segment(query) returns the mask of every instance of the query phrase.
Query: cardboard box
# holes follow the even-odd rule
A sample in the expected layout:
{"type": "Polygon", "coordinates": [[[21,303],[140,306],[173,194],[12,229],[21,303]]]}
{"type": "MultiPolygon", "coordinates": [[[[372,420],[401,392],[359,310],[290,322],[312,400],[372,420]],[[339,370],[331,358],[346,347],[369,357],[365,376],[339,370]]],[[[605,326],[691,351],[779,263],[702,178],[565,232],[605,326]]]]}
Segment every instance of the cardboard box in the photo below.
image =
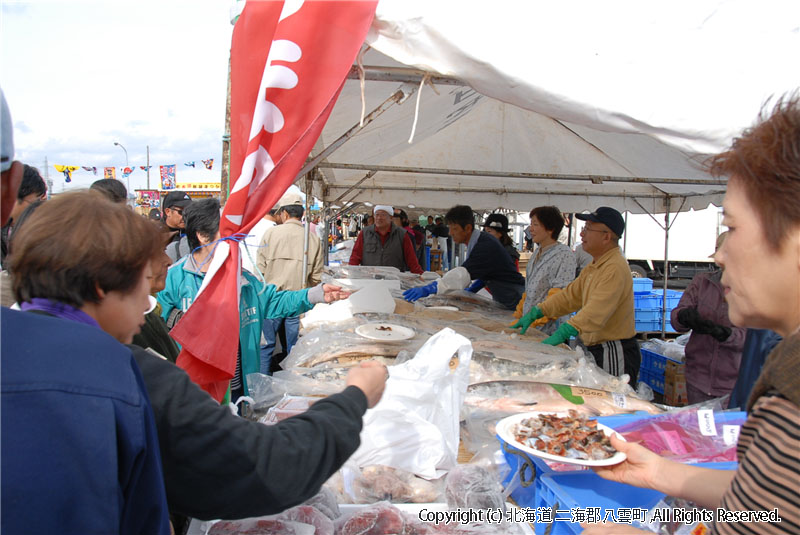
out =
{"type": "Polygon", "coordinates": [[[671,406],[685,406],[687,403],[687,396],[685,376],[685,364],[668,360],[665,369],[664,392],[664,403],[671,406]]]}

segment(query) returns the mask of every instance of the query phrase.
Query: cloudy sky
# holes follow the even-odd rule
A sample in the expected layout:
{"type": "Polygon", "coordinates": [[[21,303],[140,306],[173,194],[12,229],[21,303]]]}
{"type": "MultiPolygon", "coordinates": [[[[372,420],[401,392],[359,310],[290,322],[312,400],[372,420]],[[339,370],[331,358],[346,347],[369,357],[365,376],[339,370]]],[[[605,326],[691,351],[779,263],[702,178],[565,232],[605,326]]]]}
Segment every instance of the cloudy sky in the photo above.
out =
{"type": "Polygon", "coordinates": [[[118,142],[127,149],[129,164],[138,168],[130,177],[130,189],[146,187],[146,173],[137,167],[146,164],[146,146],[150,146],[150,186],[157,187],[159,164],[176,164],[178,182],[219,182],[229,53],[232,28],[229,17],[232,0],[111,0],[38,0],[18,1],[0,0],[0,81],[14,119],[16,159],[38,167],[43,173],[46,157],[55,192],[88,185],[101,176],[103,166],[116,166],[118,179],[125,164],[125,152],[113,142],[118,142]],[[54,164],[99,167],[99,177],[85,171],[76,171],[70,184],[53,168],[54,164]],[[206,171],[200,160],[215,158],[213,171],[206,171]],[[195,161],[199,169],[184,166],[187,161],[195,161]]]}

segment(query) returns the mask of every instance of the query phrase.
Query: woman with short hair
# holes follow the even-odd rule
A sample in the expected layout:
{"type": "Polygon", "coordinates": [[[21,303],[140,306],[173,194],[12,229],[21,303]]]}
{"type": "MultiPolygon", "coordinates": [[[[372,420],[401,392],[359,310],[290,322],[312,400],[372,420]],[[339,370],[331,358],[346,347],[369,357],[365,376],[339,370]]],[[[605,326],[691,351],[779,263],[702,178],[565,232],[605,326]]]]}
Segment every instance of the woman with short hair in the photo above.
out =
{"type": "MultiPolygon", "coordinates": [[[[656,490],[695,502],[701,507],[728,512],[776,512],[779,519],[759,522],[730,520],[716,522],[715,529],[718,534],[741,533],[764,535],[780,533],[800,533],[800,494],[797,483],[800,477],[800,380],[797,371],[800,367],[800,101],[794,96],[778,102],[770,116],[735,139],[730,149],[714,157],[709,163],[712,175],[729,177],[724,203],[724,223],[729,233],[714,258],[723,269],[721,282],[729,309],[729,318],[736,326],[769,329],[785,337],[768,356],[747,403],[748,417],[739,434],[737,450],[739,465],[735,471],[716,470],[685,465],[664,459],[640,445],[612,439],[612,444],[628,456],[622,464],[596,470],[604,478],[656,490]]],[[[583,533],[632,533],[629,527],[592,525],[583,533]]]]}
{"type": "Polygon", "coordinates": [[[9,257],[15,295],[22,311],[2,309],[2,516],[0,530],[4,533],[90,533],[164,534],[170,533],[158,442],[152,410],[139,370],[127,346],[143,324],[148,301],[151,257],[163,245],[153,224],[122,205],[112,203],[97,191],[64,193],[40,206],[14,236],[14,247],[9,257]]]}
{"type": "MultiPolygon", "coordinates": [[[[556,206],[539,206],[530,211],[530,230],[533,242],[537,245],[536,251],[528,262],[526,273],[526,291],[520,317],[529,312],[533,307],[542,302],[554,291],[562,289],[575,279],[576,267],[575,255],[568,246],[557,241],[559,235],[564,225],[564,217],[556,206]]],[[[537,328],[548,335],[553,334],[565,319],[561,317],[554,320],[543,318],[537,328]]]]}

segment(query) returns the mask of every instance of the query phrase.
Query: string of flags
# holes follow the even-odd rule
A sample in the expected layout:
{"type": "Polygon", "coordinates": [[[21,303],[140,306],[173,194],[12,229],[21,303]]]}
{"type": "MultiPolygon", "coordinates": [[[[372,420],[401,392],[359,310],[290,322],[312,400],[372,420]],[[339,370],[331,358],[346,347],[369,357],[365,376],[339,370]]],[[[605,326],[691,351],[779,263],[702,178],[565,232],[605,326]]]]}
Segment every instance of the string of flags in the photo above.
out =
{"type": "MultiPolygon", "coordinates": [[[[161,190],[175,189],[176,185],[176,164],[160,165],[159,169],[161,180],[161,190]]],[[[79,170],[83,170],[91,173],[96,176],[98,175],[98,167],[92,166],[81,166],[53,165],[56,170],[64,175],[64,180],[68,183],[72,181],[72,172],[79,170]]],[[[103,167],[103,179],[116,179],[116,167],[103,167]]],[[[120,167],[120,171],[122,179],[127,179],[136,171],[137,166],[129,167],[120,167]]],[[[201,161],[206,170],[213,170],[214,158],[201,161]]],[[[196,168],[196,161],[184,162],[184,166],[196,168]]],[[[140,170],[146,172],[154,166],[138,166],[140,170]]]]}

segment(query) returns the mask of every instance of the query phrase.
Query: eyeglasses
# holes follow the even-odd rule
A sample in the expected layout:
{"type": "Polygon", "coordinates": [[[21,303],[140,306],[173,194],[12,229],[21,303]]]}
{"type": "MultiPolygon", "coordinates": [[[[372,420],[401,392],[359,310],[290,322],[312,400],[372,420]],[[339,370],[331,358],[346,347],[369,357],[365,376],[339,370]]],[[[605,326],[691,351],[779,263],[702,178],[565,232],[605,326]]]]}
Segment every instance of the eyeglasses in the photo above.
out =
{"type": "Polygon", "coordinates": [[[583,227],[582,231],[580,232],[592,232],[609,233],[609,231],[608,230],[594,229],[583,227]]]}

